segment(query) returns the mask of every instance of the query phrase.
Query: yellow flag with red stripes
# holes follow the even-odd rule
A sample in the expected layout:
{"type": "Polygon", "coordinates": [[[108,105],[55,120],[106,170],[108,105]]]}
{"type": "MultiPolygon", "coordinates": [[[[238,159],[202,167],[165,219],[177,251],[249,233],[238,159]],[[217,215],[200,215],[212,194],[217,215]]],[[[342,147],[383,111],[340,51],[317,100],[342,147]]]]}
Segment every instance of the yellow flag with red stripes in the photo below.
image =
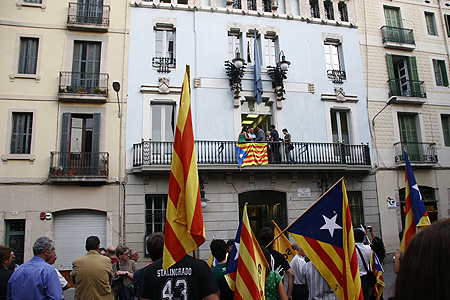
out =
{"type": "Polygon", "coordinates": [[[281,234],[282,232],[278,225],[276,224],[274,220],[272,220],[272,221],[274,225],[274,236],[278,238],[273,241],[273,249],[281,253],[289,263],[290,263],[293,258],[297,252],[298,251],[294,250],[292,244],[284,234],[281,234]]]}
{"type": "Polygon", "coordinates": [[[194,140],[190,102],[190,67],[186,64],[186,71],[183,83],[176,129],[169,183],[169,187],[166,216],[163,258],[163,269],[167,269],[205,242],[205,238],[198,173],[194,140]]]}

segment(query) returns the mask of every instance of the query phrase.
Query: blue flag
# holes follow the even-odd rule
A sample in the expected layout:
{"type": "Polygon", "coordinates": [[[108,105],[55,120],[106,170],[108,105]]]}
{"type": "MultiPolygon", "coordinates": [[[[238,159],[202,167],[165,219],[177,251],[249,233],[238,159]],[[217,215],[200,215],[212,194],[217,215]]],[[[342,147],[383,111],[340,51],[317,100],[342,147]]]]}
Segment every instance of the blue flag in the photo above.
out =
{"type": "Polygon", "coordinates": [[[238,167],[241,167],[242,164],[245,159],[248,155],[248,153],[241,148],[237,146],[236,147],[236,152],[238,160],[238,167]]]}
{"type": "Polygon", "coordinates": [[[241,218],[237,232],[235,237],[233,246],[231,251],[229,254],[228,264],[227,266],[225,278],[231,290],[235,291],[236,279],[238,263],[241,234],[242,222],[242,218],[241,218]]]}
{"type": "Polygon", "coordinates": [[[255,29],[254,36],[254,94],[255,100],[258,105],[262,103],[262,99],[263,89],[261,75],[261,63],[259,53],[256,31],[255,29]]]}

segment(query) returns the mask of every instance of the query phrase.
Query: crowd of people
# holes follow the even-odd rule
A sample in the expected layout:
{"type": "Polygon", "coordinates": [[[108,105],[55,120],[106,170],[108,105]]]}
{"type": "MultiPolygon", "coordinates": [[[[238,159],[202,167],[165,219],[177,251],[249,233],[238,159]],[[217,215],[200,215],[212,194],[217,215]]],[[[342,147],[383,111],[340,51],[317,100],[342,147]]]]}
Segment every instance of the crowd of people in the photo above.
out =
{"type": "Polygon", "coordinates": [[[261,125],[256,126],[257,134],[254,133],[254,129],[244,126],[241,131],[238,138],[238,142],[242,143],[249,142],[268,142],[268,159],[269,163],[281,163],[282,161],[281,142],[283,142],[284,147],[285,163],[292,163],[290,152],[293,148],[293,145],[291,143],[291,135],[285,127],[282,131],[285,137],[281,138],[274,125],[270,125],[270,131],[264,132],[261,125]]]}
{"type": "MultiPolygon", "coordinates": [[[[227,267],[234,241],[213,240],[210,245],[211,252],[218,264],[211,269],[206,262],[187,255],[166,270],[162,268],[164,237],[163,233],[155,233],[147,239],[147,248],[152,262],[138,270],[136,261],[140,258],[136,250],[123,246],[100,248],[100,239],[93,235],[86,239],[86,254],[74,260],[70,278],[75,286],[75,299],[106,299],[110,300],[147,299],[159,300],[166,299],[203,299],[207,300],[226,299],[234,299],[234,294],[226,277],[227,267]]],[[[448,264],[450,229],[450,219],[444,219],[435,222],[416,235],[405,253],[397,255],[397,273],[395,300],[407,299],[450,299],[450,278],[447,274],[448,264]]],[[[15,266],[13,250],[0,244],[0,299],[63,299],[63,290],[69,287],[68,282],[52,265],[57,258],[53,240],[47,237],[39,237],[33,245],[33,258],[19,267],[15,266]]],[[[294,243],[291,247],[298,252],[289,264],[282,254],[273,249],[272,243],[275,234],[271,228],[265,226],[259,233],[260,246],[270,266],[266,271],[265,296],[266,300],[304,300],[327,299],[338,300],[337,296],[298,244],[294,243]]],[[[370,299],[371,290],[367,285],[367,277],[371,251],[376,252],[382,262],[386,254],[381,240],[373,234],[372,228],[368,227],[366,232],[364,228],[355,228],[354,233],[364,299],[370,299]],[[367,238],[369,232],[372,238],[367,238]]]]}

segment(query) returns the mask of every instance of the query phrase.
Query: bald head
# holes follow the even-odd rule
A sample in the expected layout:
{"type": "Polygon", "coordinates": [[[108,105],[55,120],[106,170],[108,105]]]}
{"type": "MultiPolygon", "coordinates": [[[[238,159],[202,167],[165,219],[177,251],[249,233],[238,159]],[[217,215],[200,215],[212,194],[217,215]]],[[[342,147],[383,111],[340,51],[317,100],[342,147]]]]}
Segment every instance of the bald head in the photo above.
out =
{"type": "Polygon", "coordinates": [[[116,247],[112,245],[108,247],[107,250],[107,256],[111,258],[112,258],[116,257],[115,251],[116,253],[116,247]]]}

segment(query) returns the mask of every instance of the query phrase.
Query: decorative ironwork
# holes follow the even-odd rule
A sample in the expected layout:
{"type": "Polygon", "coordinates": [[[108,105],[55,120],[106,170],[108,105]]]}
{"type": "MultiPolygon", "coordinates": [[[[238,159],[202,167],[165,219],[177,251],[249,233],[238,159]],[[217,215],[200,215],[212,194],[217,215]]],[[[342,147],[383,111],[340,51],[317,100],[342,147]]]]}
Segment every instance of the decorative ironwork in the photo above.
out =
{"type": "Polygon", "coordinates": [[[264,12],[272,12],[272,0],[263,0],[263,4],[264,12]]]}
{"type": "MultiPolygon", "coordinates": [[[[279,151],[279,159],[272,161],[269,160],[269,164],[303,164],[301,165],[316,164],[345,165],[359,165],[370,166],[371,164],[369,149],[369,145],[349,145],[341,143],[318,143],[296,142],[287,143],[281,142],[268,142],[268,157],[272,155],[271,149],[274,149],[275,143],[279,151]]],[[[237,164],[236,148],[237,142],[233,141],[195,141],[195,145],[198,164],[216,164],[220,165],[237,164]]],[[[148,165],[171,165],[173,149],[173,142],[166,142],[144,141],[133,145],[134,154],[133,157],[133,166],[136,167],[148,165]]]]}
{"type": "Polygon", "coordinates": [[[69,25],[79,25],[83,24],[88,25],[88,24],[97,25],[102,25],[107,28],[109,26],[109,22],[110,6],[101,4],[97,5],[85,3],[78,3],[70,2],[68,12],[68,21],[67,21],[69,25]]]}
{"type": "Polygon", "coordinates": [[[390,90],[389,92],[389,96],[396,96],[413,97],[426,98],[427,97],[425,89],[424,81],[411,80],[401,79],[391,79],[387,81],[389,85],[390,90]]]}
{"type": "Polygon", "coordinates": [[[59,87],[59,93],[61,93],[95,94],[108,95],[108,87],[109,77],[108,73],[97,73],[75,72],[60,72],[59,87]]]}
{"type": "Polygon", "coordinates": [[[241,6],[241,0],[233,0],[232,4],[232,8],[235,9],[239,9],[243,8],[241,6]]]}
{"type": "Polygon", "coordinates": [[[152,65],[154,68],[158,68],[157,72],[162,73],[170,73],[171,71],[171,69],[175,69],[176,67],[176,59],[171,57],[153,57],[152,60],[152,65]]]}
{"type": "Polygon", "coordinates": [[[285,56],[283,51],[280,51],[279,56],[279,60],[276,66],[275,67],[269,66],[267,66],[267,71],[272,80],[272,86],[277,97],[277,100],[284,100],[286,99],[282,96],[287,92],[285,92],[283,80],[287,78],[287,74],[286,76],[290,63],[290,62],[286,60],[285,56]]]}
{"type": "Polygon", "coordinates": [[[394,144],[395,150],[395,163],[404,163],[405,159],[403,150],[405,149],[408,154],[409,159],[411,163],[422,164],[437,164],[438,160],[436,147],[436,143],[418,142],[398,142],[394,144]]]}
{"type": "Polygon", "coordinates": [[[93,177],[107,177],[109,168],[109,153],[105,152],[51,152],[50,177],[70,177],[74,176],[93,177]]]}
{"type": "Polygon", "coordinates": [[[327,70],[327,75],[328,79],[331,79],[333,83],[342,84],[344,79],[345,81],[346,79],[346,75],[345,71],[341,70],[327,70]]]}
{"type": "Polygon", "coordinates": [[[382,39],[383,43],[389,42],[393,42],[406,44],[410,44],[415,45],[415,41],[412,29],[400,28],[387,26],[383,26],[381,27],[382,33],[382,39]]]}
{"type": "Polygon", "coordinates": [[[247,0],[247,8],[248,10],[252,10],[256,11],[257,9],[256,5],[256,1],[254,0],[247,0]]]}
{"type": "Polygon", "coordinates": [[[230,88],[233,92],[235,100],[240,98],[240,91],[242,91],[242,87],[241,80],[244,75],[245,66],[246,64],[244,60],[240,56],[239,48],[236,48],[236,56],[231,62],[227,60],[224,62],[226,73],[229,78],[229,82],[230,88]]]}

